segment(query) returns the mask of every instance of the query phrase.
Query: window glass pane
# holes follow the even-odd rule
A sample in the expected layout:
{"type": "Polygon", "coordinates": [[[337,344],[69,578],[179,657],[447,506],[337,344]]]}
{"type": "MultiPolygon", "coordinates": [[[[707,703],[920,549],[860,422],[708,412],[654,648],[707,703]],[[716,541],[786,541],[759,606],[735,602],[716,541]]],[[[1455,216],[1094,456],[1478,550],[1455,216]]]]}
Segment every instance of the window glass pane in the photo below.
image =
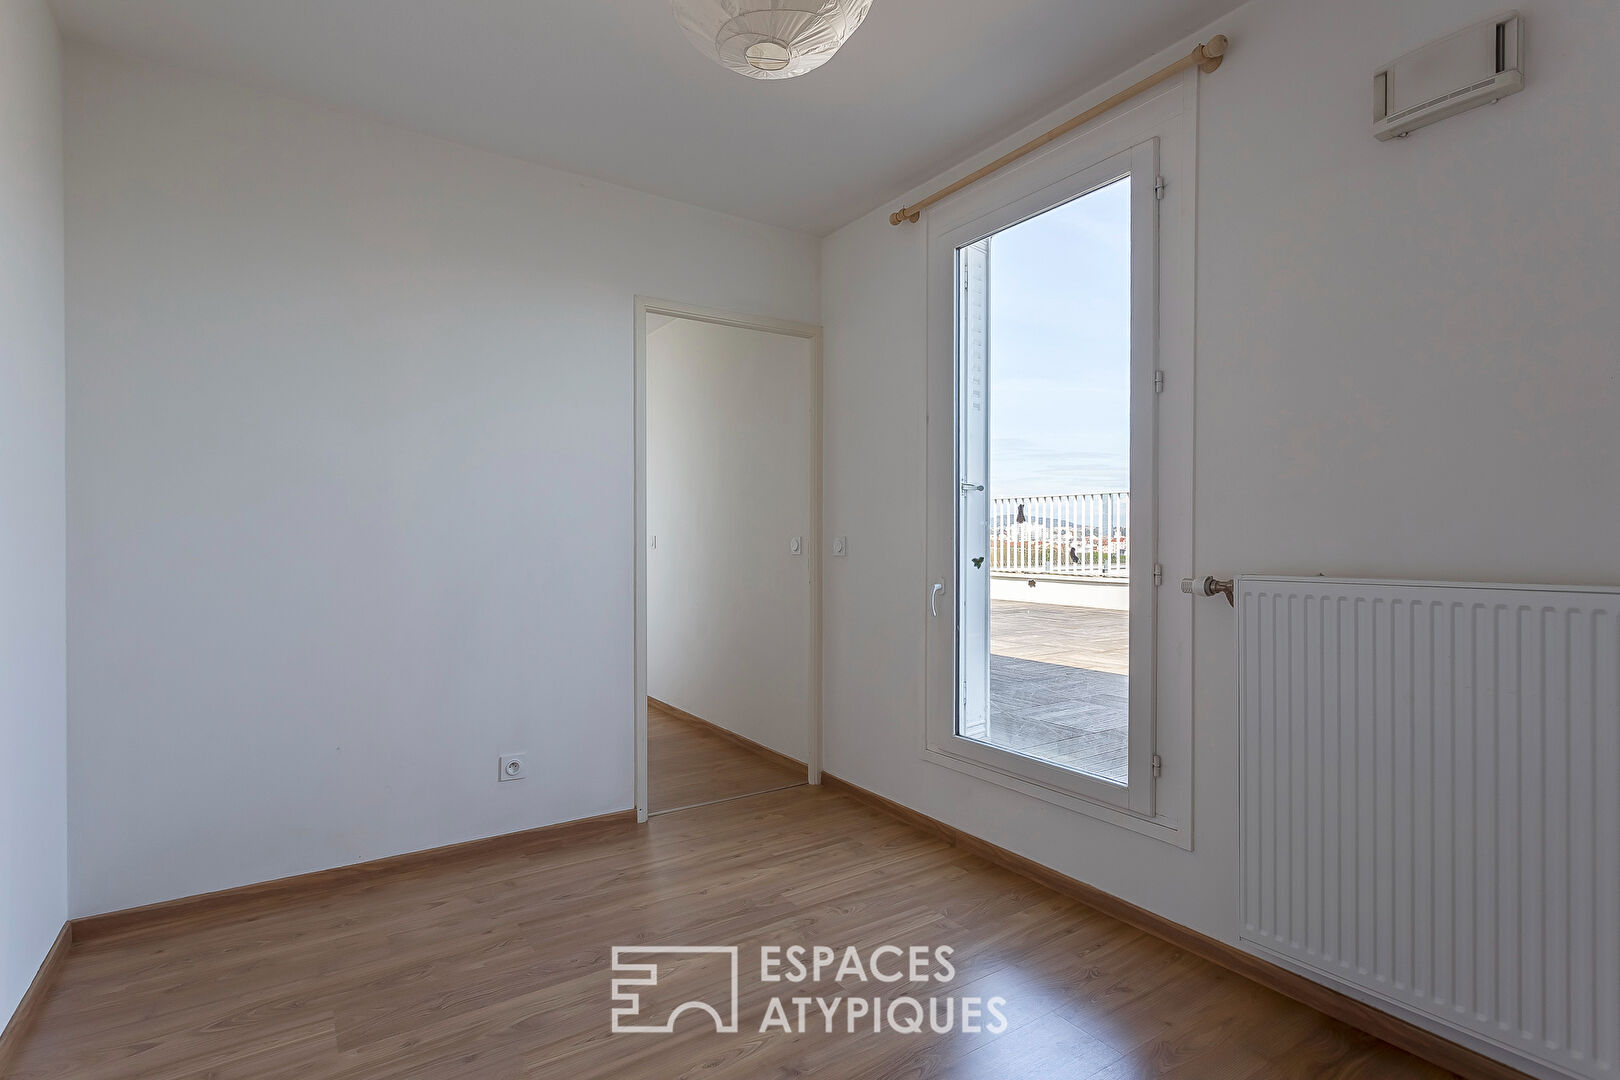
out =
{"type": "Polygon", "coordinates": [[[960,661],[959,735],[1121,786],[1128,779],[1130,573],[1127,545],[1130,527],[1131,205],[1128,176],[1003,231],[958,252],[960,402],[960,661]]]}

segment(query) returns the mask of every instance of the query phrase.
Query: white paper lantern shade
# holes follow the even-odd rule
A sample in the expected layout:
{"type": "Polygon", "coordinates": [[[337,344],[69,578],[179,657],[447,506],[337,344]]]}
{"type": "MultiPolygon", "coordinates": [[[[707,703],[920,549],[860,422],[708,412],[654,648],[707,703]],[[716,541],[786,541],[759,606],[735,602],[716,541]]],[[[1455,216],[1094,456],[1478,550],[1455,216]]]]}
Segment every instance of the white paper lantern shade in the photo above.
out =
{"type": "Polygon", "coordinates": [[[702,52],[734,72],[756,79],[783,79],[801,76],[828,61],[861,24],[873,0],[672,0],[677,21],[702,52]]]}

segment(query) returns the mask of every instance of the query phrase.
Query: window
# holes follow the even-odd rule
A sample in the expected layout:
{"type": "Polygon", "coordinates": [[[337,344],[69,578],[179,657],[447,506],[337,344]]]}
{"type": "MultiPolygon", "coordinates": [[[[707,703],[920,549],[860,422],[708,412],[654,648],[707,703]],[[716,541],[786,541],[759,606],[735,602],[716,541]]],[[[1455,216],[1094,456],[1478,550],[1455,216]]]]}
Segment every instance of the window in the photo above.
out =
{"type": "Polygon", "coordinates": [[[1183,99],[1196,91],[1183,84],[1130,111],[1135,124],[1115,122],[1113,132],[1089,132],[1026,169],[998,178],[950,215],[938,215],[930,230],[929,592],[929,700],[924,754],[934,762],[1189,845],[1190,733],[1185,701],[1189,669],[1158,670],[1167,656],[1187,664],[1191,602],[1162,593],[1160,568],[1172,560],[1190,575],[1190,486],[1180,461],[1190,447],[1190,195],[1191,137],[1183,99]],[[1160,236],[1169,187],[1164,156],[1190,190],[1169,204],[1173,237],[1160,236]],[[1162,401],[1170,372],[1186,381],[1168,411],[1162,401]],[[1178,260],[1173,274],[1162,273],[1166,253],[1178,260]],[[1169,486],[1161,482],[1168,462],[1176,469],[1169,486]]]}
{"type": "Polygon", "coordinates": [[[957,345],[959,493],[956,580],[960,692],[954,734],[967,742],[958,752],[1018,769],[1106,803],[1152,811],[1152,497],[1154,339],[1152,289],[1131,286],[1152,283],[1152,259],[1133,269],[1131,253],[1155,250],[1157,146],[1151,141],[1099,164],[1089,179],[1098,185],[1065,203],[956,249],[959,288],[957,345]],[[1130,518],[1133,495],[1145,510],[1130,518]]]}

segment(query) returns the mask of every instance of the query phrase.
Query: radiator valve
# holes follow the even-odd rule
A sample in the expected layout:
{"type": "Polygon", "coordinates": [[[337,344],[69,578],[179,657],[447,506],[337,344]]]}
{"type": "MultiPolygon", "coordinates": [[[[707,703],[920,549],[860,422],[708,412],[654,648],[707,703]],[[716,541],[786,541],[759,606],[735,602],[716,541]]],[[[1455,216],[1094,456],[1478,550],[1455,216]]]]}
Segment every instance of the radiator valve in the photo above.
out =
{"type": "Polygon", "coordinates": [[[1181,583],[1181,590],[1189,594],[1208,597],[1218,595],[1224,595],[1231,606],[1235,607],[1234,588],[1234,578],[1220,579],[1210,575],[1199,578],[1182,578],[1181,583]]]}

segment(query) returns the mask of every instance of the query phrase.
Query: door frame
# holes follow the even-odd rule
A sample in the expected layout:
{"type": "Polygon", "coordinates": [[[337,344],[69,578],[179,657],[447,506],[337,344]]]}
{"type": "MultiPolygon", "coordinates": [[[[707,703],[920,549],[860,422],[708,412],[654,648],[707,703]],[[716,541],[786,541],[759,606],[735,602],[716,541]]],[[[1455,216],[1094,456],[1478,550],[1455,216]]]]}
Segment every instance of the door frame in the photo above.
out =
{"type": "Polygon", "coordinates": [[[646,471],[646,401],[647,316],[658,315],[799,338],[809,342],[811,368],[809,413],[811,438],[809,458],[811,500],[807,557],[810,571],[808,683],[807,781],[818,786],[822,778],[822,587],[824,564],[822,536],[822,401],[823,395],[822,328],[816,325],[749,315],[637,295],[634,300],[634,401],[633,446],[634,469],[633,662],[634,787],[637,821],[648,820],[648,605],[648,537],[646,471]]]}

